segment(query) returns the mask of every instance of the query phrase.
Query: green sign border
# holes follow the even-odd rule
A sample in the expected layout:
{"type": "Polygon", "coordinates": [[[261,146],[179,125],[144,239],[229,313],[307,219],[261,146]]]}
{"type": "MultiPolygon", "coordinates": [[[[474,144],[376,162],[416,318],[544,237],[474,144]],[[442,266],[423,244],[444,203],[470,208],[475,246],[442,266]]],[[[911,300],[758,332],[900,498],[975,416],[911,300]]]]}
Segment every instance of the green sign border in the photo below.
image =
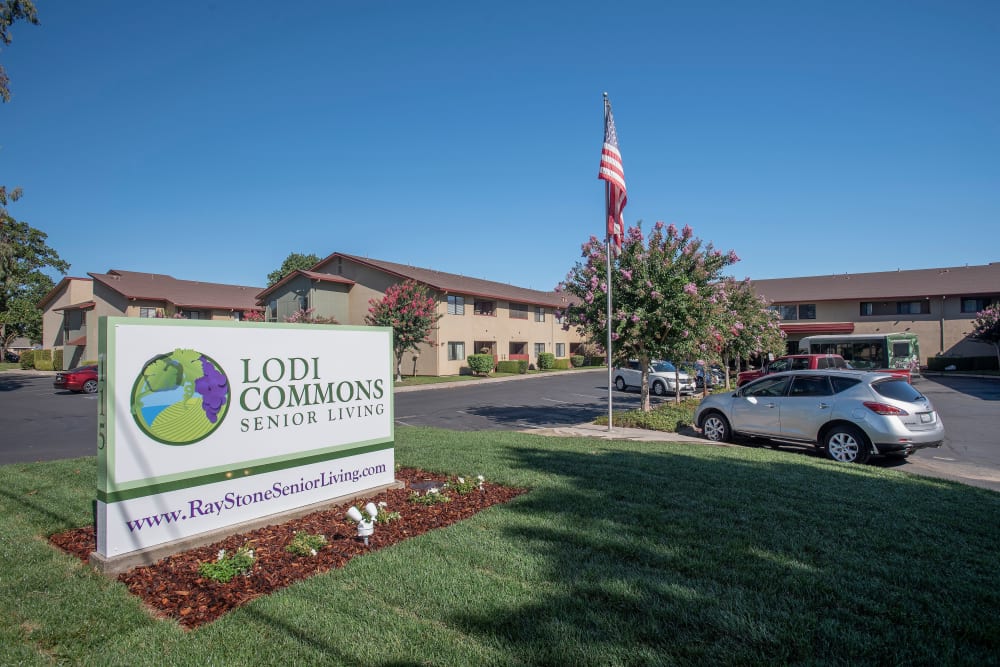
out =
{"type": "Polygon", "coordinates": [[[117,360],[110,352],[117,349],[116,325],[193,328],[204,327],[237,329],[262,328],[302,331],[308,329],[328,330],[332,327],[341,330],[372,332],[381,331],[389,333],[386,355],[387,377],[394,379],[392,329],[388,327],[270,323],[256,323],[228,321],[164,319],[143,319],[101,315],[99,319],[98,344],[98,368],[99,374],[97,456],[97,497],[100,502],[110,503],[245,477],[278,471],[359,454],[394,448],[394,400],[389,401],[389,437],[344,444],[271,458],[233,462],[227,465],[150,478],[119,484],[113,479],[117,401],[112,400],[116,393],[115,380],[117,360]]]}

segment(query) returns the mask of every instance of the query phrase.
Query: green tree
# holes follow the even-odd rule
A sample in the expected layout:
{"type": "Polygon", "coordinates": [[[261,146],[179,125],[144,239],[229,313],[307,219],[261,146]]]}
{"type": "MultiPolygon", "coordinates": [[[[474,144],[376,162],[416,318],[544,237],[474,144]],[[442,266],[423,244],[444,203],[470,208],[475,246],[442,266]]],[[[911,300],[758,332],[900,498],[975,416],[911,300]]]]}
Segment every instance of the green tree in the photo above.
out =
{"type": "Polygon", "coordinates": [[[57,252],[46,244],[47,235],[24,222],[15,220],[7,211],[7,205],[21,197],[19,188],[10,192],[0,185],[0,347],[0,353],[4,352],[8,341],[18,336],[26,336],[36,341],[40,340],[41,313],[35,304],[54,286],[52,280],[44,273],[43,269],[53,269],[63,274],[69,270],[69,264],[60,258],[57,252]]]}
{"type": "Polygon", "coordinates": [[[402,283],[390,286],[382,299],[370,299],[369,304],[369,312],[365,319],[366,325],[393,327],[393,342],[396,365],[396,380],[402,380],[401,366],[404,354],[409,350],[417,350],[421,343],[430,343],[429,335],[443,315],[436,313],[436,300],[430,296],[425,286],[412,280],[408,280],[402,283]]]}
{"type": "MultiPolygon", "coordinates": [[[[712,326],[714,283],[718,281],[723,268],[738,261],[735,251],[724,253],[695,237],[690,226],[680,229],[657,222],[648,240],[644,238],[640,224],[629,228],[620,253],[612,265],[612,364],[619,365],[630,359],[638,360],[642,369],[641,405],[643,410],[650,411],[648,372],[650,362],[657,359],[671,359],[678,361],[703,352],[716,343],[719,333],[712,326]]],[[[594,236],[582,248],[583,261],[577,263],[557,289],[575,296],[578,301],[565,310],[565,327],[576,326],[581,335],[597,343],[607,338],[607,277],[605,245],[594,236]]]]}
{"type": "Polygon", "coordinates": [[[285,259],[280,268],[268,274],[267,279],[267,287],[274,285],[291,273],[297,270],[308,270],[317,264],[321,259],[315,254],[290,253],[285,259]]]}
{"type": "MultiPolygon", "coordinates": [[[[9,45],[13,39],[9,28],[18,20],[25,20],[32,24],[38,25],[37,13],[32,0],[1,0],[0,5],[0,41],[5,45],[9,45]]],[[[4,69],[0,64],[0,98],[5,102],[10,101],[9,80],[4,69]]]]}
{"type": "Polygon", "coordinates": [[[998,365],[1000,365],[1000,304],[995,304],[976,313],[976,317],[973,322],[973,330],[971,334],[971,338],[984,342],[989,343],[993,345],[997,355],[998,365]]]}
{"type": "Polygon", "coordinates": [[[726,374],[726,387],[730,386],[730,364],[735,361],[738,369],[741,361],[756,355],[763,356],[770,354],[779,355],[784,353],[785,347],[784,343],[785,335],[781,329],[778,313],[770,309],[768,301],[755,293],[749,280],[737,281],[731,278],[727,278],[716,284],[716,311],[714,325],[721,335],[720,358],[726,374]]]}

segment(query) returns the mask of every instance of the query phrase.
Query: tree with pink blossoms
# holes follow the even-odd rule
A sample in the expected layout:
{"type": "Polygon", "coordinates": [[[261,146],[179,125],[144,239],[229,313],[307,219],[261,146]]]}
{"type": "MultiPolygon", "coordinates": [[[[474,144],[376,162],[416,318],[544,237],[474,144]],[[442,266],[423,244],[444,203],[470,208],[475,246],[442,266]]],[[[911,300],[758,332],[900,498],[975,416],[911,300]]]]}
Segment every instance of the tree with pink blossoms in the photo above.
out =
{"type": "Polygon", "coordinates": [[[442,315],[436,312],[436,300],[430,297],[425,286],[412,280],[408,280],[402,283],[393,285],[387,289],[383,298],[369,300],[369,312],[365,319],[366,325],[393,327],[393,342],[396,361],[396,381],[402,380],[401,366],[404,354],[409,350],[416,351],[422,343],[431,343],[429,335],[442,315]]]}
{"type": "Polygon", "coordinates": [[[742,281],[727,278],[716,284],[715,311],[712,325],[722,334],[719,356],[726,374],[726,387],[730,386],[729,370],[732,362],[740,362],[753,356],[780,355],[785,351],[785,335],[780,326],[780,319],[777,312],[769,308],[768,301],[754,292],[749,278],[742,281]]]}
{"type": "Polygon", "coordinates": [[[976,317],[973,323],[973,330],[969,337],[977,340],[988,343],[993,345],[997,355],[998,365],[1000,365],[1000,303],[990,306],[976,313],[976,317]]]}
{"type": "MultiPolygon", "coordinates": [[[[611,316],[612,364],[618,366],[631,359],[639,360],[642,371],[641,402],[643,411],[651,410],[647,372],[651,361],[661,359],[681,361],[721,347],[721,333],[712,326],[713,298],[723,269],[739,260],[734,251],[724,253],[694,236],[690,225],[682,229],[658,221],[648,238],[644,237],[640,224],[629,228],[623,241],[621,251],[612,263],[612,312],[611,316]]],[[[607,290],[606,245],[594,236],[582,248],[582,260],[577,263],[557,289],[576,298],[564,313],[564,327],[576,326],[580,334],[597,343],[607,340],[607,290]]]]}

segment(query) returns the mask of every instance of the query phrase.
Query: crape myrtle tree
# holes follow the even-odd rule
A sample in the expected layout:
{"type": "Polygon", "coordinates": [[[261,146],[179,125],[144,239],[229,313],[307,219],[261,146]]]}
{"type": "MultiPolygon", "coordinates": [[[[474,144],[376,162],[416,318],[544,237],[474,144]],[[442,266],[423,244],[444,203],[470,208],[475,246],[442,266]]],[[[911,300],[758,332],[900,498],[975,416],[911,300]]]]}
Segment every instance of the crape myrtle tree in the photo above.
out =
{"type": "Polygon", "coordinates": [[[976,317],[973,323],[973,330],[971,334],[972,338],[980,341],[992,344],[997,355],[998,365],[1000,365],[1000,304],[995,304],[976,313],[976,317]]]}
{"type": "MultiPolygon", "coordinates": [[[[720,333],[712,325],[714,287],[724,267],[739,261],[734,251],[724,253],[695,237],[690,226],[679,229],[658,221],[648,239],[644,237],[640,223],[628,229],[620,252],[612,264],[611,286],[613,299],[611,321],[612,365],[621,365],[632,358],[638,360],[642,370],[641,403],[643,411],[650,411],[648,376],[650,361],[658,359],[684,359],[719,344],[720,333]]],[[[582,247],[582,260],[577,263],[557,289],[577,298],[564,312],[564,329],[575,325],[581,335],[595,342],[607,339],[607,312],[606,299],[608,282],[605,244],[593,236],[582,247]]]]}
{"type": "Polygon", "coordinates": [[[388,287],[382,299],[370,299],[369,304],[369,312],[365,319],[366,324],[373,326],[384,326],[393,328],[393,343],[396,366],[396,381],[402,380],[401,366],[404,354],[409,350],[417,350],[420,344],[432,342],[428,336],[442,316],[436,312],[436,301],[428,293],[426,286],[411,280],[388,287]]]}
{"type": "Polygon", "coordinates": [[[749,278],[742,281],[727,278],[716,284],[716,306],[713,324],[721,334],[721,347],[718,352],[726,374],[726,388],[730,386],[730,364],[735,361],[738,369],[742,360],[755,356],[783,355],[785,335],[780,326],[780,318],[777,312],[769,308],[769,301],[754,292],[749,278]]]}

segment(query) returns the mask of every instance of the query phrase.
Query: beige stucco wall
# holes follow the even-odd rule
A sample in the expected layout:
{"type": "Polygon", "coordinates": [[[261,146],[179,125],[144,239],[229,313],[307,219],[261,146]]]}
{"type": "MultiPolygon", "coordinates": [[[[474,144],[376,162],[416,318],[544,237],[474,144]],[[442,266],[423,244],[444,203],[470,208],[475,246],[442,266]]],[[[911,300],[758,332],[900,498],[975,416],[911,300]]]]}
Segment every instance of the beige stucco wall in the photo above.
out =
{"type": "MultiPolygon", "coordinates": [[[[905,332],[918,334],[922,364],[927,364],[928,358],[942,353],[951,356],[974,356],[995,354],[992,346],[968,340],[967,336],[971,332],[974,314],[961,312],[960,299],[956,297],[929,299],[929,313],[916,315],[874,316],[860,316],[860,300],[851,300],[816,302],[816,320],[798,320],[799,323],[854,322],[854,334],[905,332]]],[[[885,303],[894,308],[896,299],[886,299],[885,303]]],[[[789,336],[789,341],[798,340],[802,335],[789,336]]],[[[872,299],[878,304],[884,300],[872,299]]]]}

